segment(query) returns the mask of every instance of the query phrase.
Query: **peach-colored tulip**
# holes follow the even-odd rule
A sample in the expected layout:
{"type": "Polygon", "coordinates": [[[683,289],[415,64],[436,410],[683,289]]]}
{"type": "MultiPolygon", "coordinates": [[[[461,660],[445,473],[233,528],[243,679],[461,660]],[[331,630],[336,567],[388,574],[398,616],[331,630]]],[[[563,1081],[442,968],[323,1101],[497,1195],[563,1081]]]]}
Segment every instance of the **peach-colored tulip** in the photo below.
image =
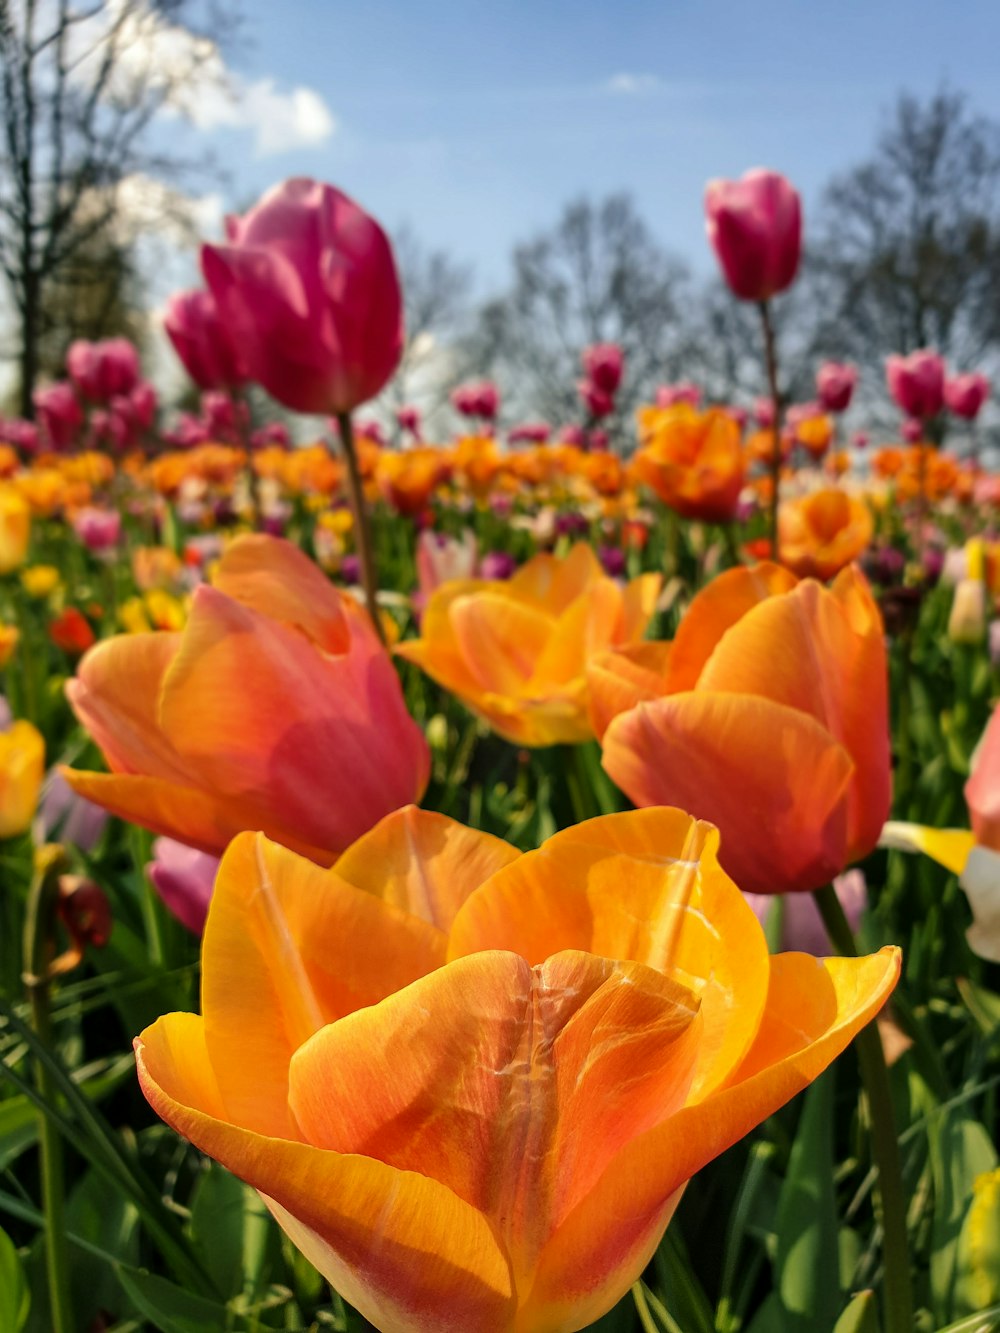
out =
{"type": "Polygon", "coordinates": [[[318,569],[289,542],[265,536],[245,536],[230,545],[211,583],[196,590],[190,617],[182,633],[164,632],[120,636],[100,643],[85,656],[68,691],[74,711],[100,745],[112,774],[68,772],[75,790],[118,815],[209,853],[219,853],[240,829],[257,829],[326,863],[387,812],[421,796],[428,778],[429,754],[423,735],[407,712],[397,675],[363,611],[349,598],[340,596],[318,569]]]}
{"type": "Polygon", "coordinates": [[[638,422],[641,447],[632,461],[632,470],[635,477],[649,486],[665,504],[685,517],[714,522],[730,522],[735,514],[744,477],[744,468],[740,428],[727,413],[717,408],[702,413],[688,403],[681,401],[667,408],[647,407],[639,409],[638,422]]]}
{"type": "Polygon", "coordinates": [[[716,862],[717,833],[677,810],[649,810],[595,820],[560,834],[529,855],[437,815],[398,811],[325,872],[255,834],[241,835],[222,859],[204,938],[202,1017],[180,1012],[160,1019],[135,1042],[141,1085],[153,1108],[174,1128],[253,1186],[294,1243],[361,1314],[387,1333],[567,1333],[590,1325],[622,1296],[650,1260],[687,1178],[816,1078],[881,1006],[899,974],[897,949],[862,959],[770,958],[752,910],[716,862]]]}
{"type": "Polygon", "coordinates": [[[827,487],[800,498],[783,503],[779,512],[780,549],[782,561],[798,575],[827,580],[860,557],[872,540],[874,529],[872,513],[865,500],[835,487],[827,487]]]}
{"type": "Polygon", "coordinates": [[[603,766],[637,805],[679,804],[720,826],[723,865],[746,891],[769,893],[816,889],[874,848],[889,809],[891,788],[884,633],[880,613],[863,576],[851,567],[842,572],[829,590],[770,563],[721,574],[694,599],[664,660],[638,672],[635,661],[609,654],[593,663],[590,680],[595,721],[605,724],[603,766]]]}
{"type": "Polygon", "coordinates": [[[586,741],[593,735],[588,719],[586,663],[594,653],[640,641],[652,615],[660,584],[660,575],[642,575],[623,588],[606,576],[591,548],[579,543],[564,560],[544,553],[527,562],[509,581],[461,580],[442,585],[429,599],[422,621],[422,638],[397,645],[396,652],[421,666],[437,682],[456,694],[500,734],[515,744],[533,746],[586,741]]]}

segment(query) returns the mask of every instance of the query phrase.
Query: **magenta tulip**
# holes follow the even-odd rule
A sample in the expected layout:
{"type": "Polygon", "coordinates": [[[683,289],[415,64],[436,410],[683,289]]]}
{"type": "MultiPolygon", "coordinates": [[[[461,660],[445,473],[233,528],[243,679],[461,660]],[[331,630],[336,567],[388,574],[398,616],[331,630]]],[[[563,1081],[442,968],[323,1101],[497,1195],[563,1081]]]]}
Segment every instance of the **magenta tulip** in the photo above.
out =
{"type": "Polygon", "coordinates": [[[238,344],[231,336],[211,293],[204,289],[173,294],[168,301],[164,318],[164,327],[179,358],[190,376],[202,390],[233,388],[245,382],[248,376],[238,344]]]}
{"type": "Polygon", "coordinates": [[[593,419],[600,419],[611,414],[614,410],[615,405],[613,395],[589,380],[582,380],[577,384],[578,393],[587,411],[593,419]]]}
{"type": "Polygon", "coordinates": [[[582,365],[587,378],[595,387],[606,395],[613,396],[620,386],[624,369],[624,357],[621,347],[614,343],[599,343],[587,347],[582,354],[582,365]]]}
{"type": "Polygon", "coordinates": [[[986,376],[980,373],[958,374],[945,381],[944,396],[946,406],[952,414],[966,420],[975,420],[990,393],[990,383],[986,376]]]}
{"type": "Polygon", "coordinates": [[[816,379],[817,396],[823,411],[838,413],[846,411],[850,404],[858,377],[858,371],[854,365],[829,361],[822,364],[817,372],[816,379]]]}
{"type": "Polygon", "coordinates": [[[541,421],[521,423],[510,430],[507,437],[510,444],[541,444],[546,442],[552,437],[552,429],[548,422],[541,421]]]}
{"type": "Polygon", "coordinates": [[[886,377],[889,390],[895,402],[907,416],[923,420],[936,416],[942,409],[944,401],[945,364],[943,358],[934,350],[922,349],[905,356],[893,355],[886,359],[886,377]]]}
{"type": "Polygon", "coordinates": [[[340,190],[308,178],[295,178],[275,187],[243,218],[227,220],[227,244],[202,248],[202,270],[222,317],[243,355],[250,376],[286,407],[304,413],[342,415],[378,394],[397,367],[403,348],[403,311],[399,280],[390,243],[380,225],[340,190]]]}
{"type": "Polygon", "coordinates": [[[53,450],[66,449],[74,443],[83,421],[83,411],[71,385],[65,382],[59,382],[34,390],[33,401],[41,428],[53,450]]]}
{"type": "Polygon", "coordinates": [[[191,932],[200,936],[203,931],[220,859],[167,837],[158,837],[153,844],[154,860],[146,866],[146,872],[155,890],[172,914],[191,932]]]}
{"type": "Polygon", "coordinates": [[[405,405],[396,411],[396,420],[400,429],[410,433],[418,442],[421,437],[421,414],[419,409],[412,405],[405,405]]]}
{"type": "Polygon", "coordinates": [[[763,302],[787,289],[797,276],[801,249],[801,204],[799,194],[783,175],[769,170],[756,169],[746,173],[740,181],[713,180],[706,186],[705,203],[707,233],[731,290],[741,299],[763,302]]]}
{"type": "Polygon", "coordinates": [[[675,384],[660,385],[657,389],[655,399],[657,407],[668,408],[680,403],[686,403],[696,408],[700,406],[702,394],[698,386],[690,382],[682,382],[675,384]]]}
{"type": "Polygon", "coordinates": [[[74,387],[86,400],[107,405],[113,397],[130,395],[140,380],[140,363],[137,349],[127,338],[118,337],[97,342],[78,340],[71,344],[66,361],[67,370],[74,387]]]}

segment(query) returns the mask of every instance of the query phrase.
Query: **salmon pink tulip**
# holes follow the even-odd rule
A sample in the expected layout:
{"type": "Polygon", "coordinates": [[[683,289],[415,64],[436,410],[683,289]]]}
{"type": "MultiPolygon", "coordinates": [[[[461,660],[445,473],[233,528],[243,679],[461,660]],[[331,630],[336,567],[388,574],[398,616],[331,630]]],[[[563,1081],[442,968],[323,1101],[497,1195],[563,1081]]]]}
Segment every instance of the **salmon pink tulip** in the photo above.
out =
{"type": "Polygon", "coordinates": [[[798,193],[783,175],[769,170],[757,169],[747,172],[740,181],[713,180],[706,186],[705,203],[707,233],[728,284],[737,297],[763,303],[792,285],[798,270],[801,247],[801,203],[798,193]]]}
{"type": "Polygon", "coordinates": [[[326,863],[387,812],[421,796],[428,778],[429,752],[421,731],[406,711],[399,680],[365,613],[350,598],[339,595],[318,568],[290,543],[267,536],[243,536],[222,556],[212,582],[198,587],[184,631],[128,634],[101,642],[85,656],[67,692],[75,712],[102,749],[112,773],[67,772],[74,789],[119,816],[209,853],[218,854],[239,830],[257,829],[326,863]]]}
{"type": "Polygon", "coordinates": [[[233,342],[239,349],[249,375],[285,406],[299,412],[337,415],[350,411],[379,392],[397,367],[403,348],[402,298],[391,246],[381,226],[340,190],[307,178],[295,178],[273,187],[245,217],[229,220],[226,245],[202,247],[202,271],[233,342]]]}
{"type": "Polygon", "coordinates": [[[881,616],[866,581],[853,567],[842,571],[830,589],[767,563],[720,574],[693,601],[671,645],[661,647],[659,657],[637,662],[635,653],[606,655],[593,663],[590,678],[593,717],[603,726],[604,768],[637,805],[679,804],[718,825],[722,835],[722,864],[747,892],[770,893],[817,889],[874,848],[888,812],[891,794],[886,654],[881,616]]]}
{"type": "Polygon", "coordinates": [[[899,973],[897,949],[860,959],[770,958],[752,910],[716,862],[717,833],[678,811],[651,810],[594,820],[558,835],[529,855],[439,816],[403,811],[391,816],[326,872],[257,835],[241,834],[222,859],[203,941],[201,1016],[170,1013],[135,1041],[140,1083],[152,1106],[170,1125],[251,1185],[307,1259],[375,1326],[390,1333],[565,1333],[587,1327],[620,1299],[651,1258],[688,1178],[818,1076],[883,1004],[899,973]]]}
{"type": "Polygon", "coordinates": [[[467,579],[444,584],[431,595],[422,619],[422,638],[397,645],[396,652],[421,666],[439,684],[453,692],[504,737],[517,745],[540,746],[587,741],[593,734],[588,718],[586,667],[589,657],[606,649],[639,641],[652,617],[661,576],[647,573],[622,588],[605,574],[591,548],[579,543],[564,559],[543,553],[530,560],[507,582],[467,579]]]}

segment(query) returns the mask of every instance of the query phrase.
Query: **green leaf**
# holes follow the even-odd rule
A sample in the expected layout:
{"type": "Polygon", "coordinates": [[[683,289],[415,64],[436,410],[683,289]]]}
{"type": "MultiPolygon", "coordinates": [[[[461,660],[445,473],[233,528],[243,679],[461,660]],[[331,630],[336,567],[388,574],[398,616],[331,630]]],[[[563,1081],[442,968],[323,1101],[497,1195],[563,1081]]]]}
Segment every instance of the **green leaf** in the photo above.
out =
{"type": "Polygon", "coordinates": [[[931,1119],[928,1126],[931,1174],[934,1191],[934,1210],[931,1237],[930,1275],[933,1311],[940,1323],[953,1315],[953,1296],[959,1240],[964,1220],[972,1201],[975,1179],[997,1168],[997,1155],[984,1125],[959,1111],[952,1111],[931,1119]]]}
{"type": "Polygon", "coordinates": [[[714,1333],[714,1316],[701,1284],[696,1276],[679,1227],[675,1223],[667,1231],[654,1257],[655,1266],[660,1288],[656,1294],[685,1333],[714,1333]]]}
{"type": "Polygon", "coordinates": [[[245,1327],[242,1323],[234,1321],[232,1314],[221,1304],[187,1292],[165,1278],[122,1264],[116,1264],[115,1271],[123,1289],[140,1313],[162,1333],[218,1333],[222,1330],[232,1330],[245,1327]]]}
{"type": "Polygon", "coordinates": [[[30,1307],[30,1293],[22,1265],[17,1250],[5,1231],[0,1228],[0,1333],[20,1333],[27,1319],[30,1307]]]}
{"type": "Polygon", "coordinates": [[[851,1301],[838,1320],[832,1333],[880,1333],[876,1301],[873,1291],[867,1290],[858,1293],[851,1301]]]}
{"type": "Polygon", "coordinates": [[[802,1114],[779,1199],[775,1264],[775,1288],[784,1313],[786,1330],[832,1328],[842,1307],[837,1257],[839,1240],[833,1173],[833,1070],[814,1082],[805,1095],[802,1114]]]}
{"type": "Polygon", "coordinates": [[[216,1163],[210,1162],[199,1178],[193,1193],[191,1208],[190,1235],[195,1248],[203,1257],[206,1266],[219,1291],[227,1297],[242,1295],[253,1302],[266,1283],[268,1266],[277,1262],[280,1250],[276,1229],[265,1206],[257,1193],[216,1163]]]}

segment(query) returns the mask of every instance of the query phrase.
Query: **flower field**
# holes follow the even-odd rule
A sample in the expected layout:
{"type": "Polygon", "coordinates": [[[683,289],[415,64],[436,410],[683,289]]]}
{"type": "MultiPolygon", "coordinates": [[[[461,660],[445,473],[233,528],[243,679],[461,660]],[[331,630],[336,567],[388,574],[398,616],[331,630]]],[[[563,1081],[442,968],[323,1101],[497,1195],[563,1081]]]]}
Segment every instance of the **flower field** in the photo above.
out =
{"type": "Polygon", "coordinates": [[[731,293],[759,315],[760,398],[708,403],[697,384],[665,384],[621,431],[613,414],[629,364],[615,343],[584,350],[574,420],[505,420],[502,385],[479,379],[454,386],[455,434],[426,439],[420,410],[379,400],[402,355],[402,293],[391,246],[378,223],[335,188],[300,178],[276,187],[201,254],[205,288],[172,299],[165,328],[200,397],[197,409],[169,419],[127,339],[72,345],[64,378],[35,391],[35,417],[0,424],[0,1333],[341,1329],[412,1333],[984,1333],[1000,1327],[1000,720],[1000,477],[976,432],[990,383],[925,349],[888,357],[882,395],[899,409],[898,431],[862,433],[853,365],[817,366],[815,401],[787,402],[774,311],[798,274],[802,224],[798,193],[777,173],[757,171],[706,189],[707,233],[731,293]],[[264,394],[309,426],[261,409],[264,394]]]}

